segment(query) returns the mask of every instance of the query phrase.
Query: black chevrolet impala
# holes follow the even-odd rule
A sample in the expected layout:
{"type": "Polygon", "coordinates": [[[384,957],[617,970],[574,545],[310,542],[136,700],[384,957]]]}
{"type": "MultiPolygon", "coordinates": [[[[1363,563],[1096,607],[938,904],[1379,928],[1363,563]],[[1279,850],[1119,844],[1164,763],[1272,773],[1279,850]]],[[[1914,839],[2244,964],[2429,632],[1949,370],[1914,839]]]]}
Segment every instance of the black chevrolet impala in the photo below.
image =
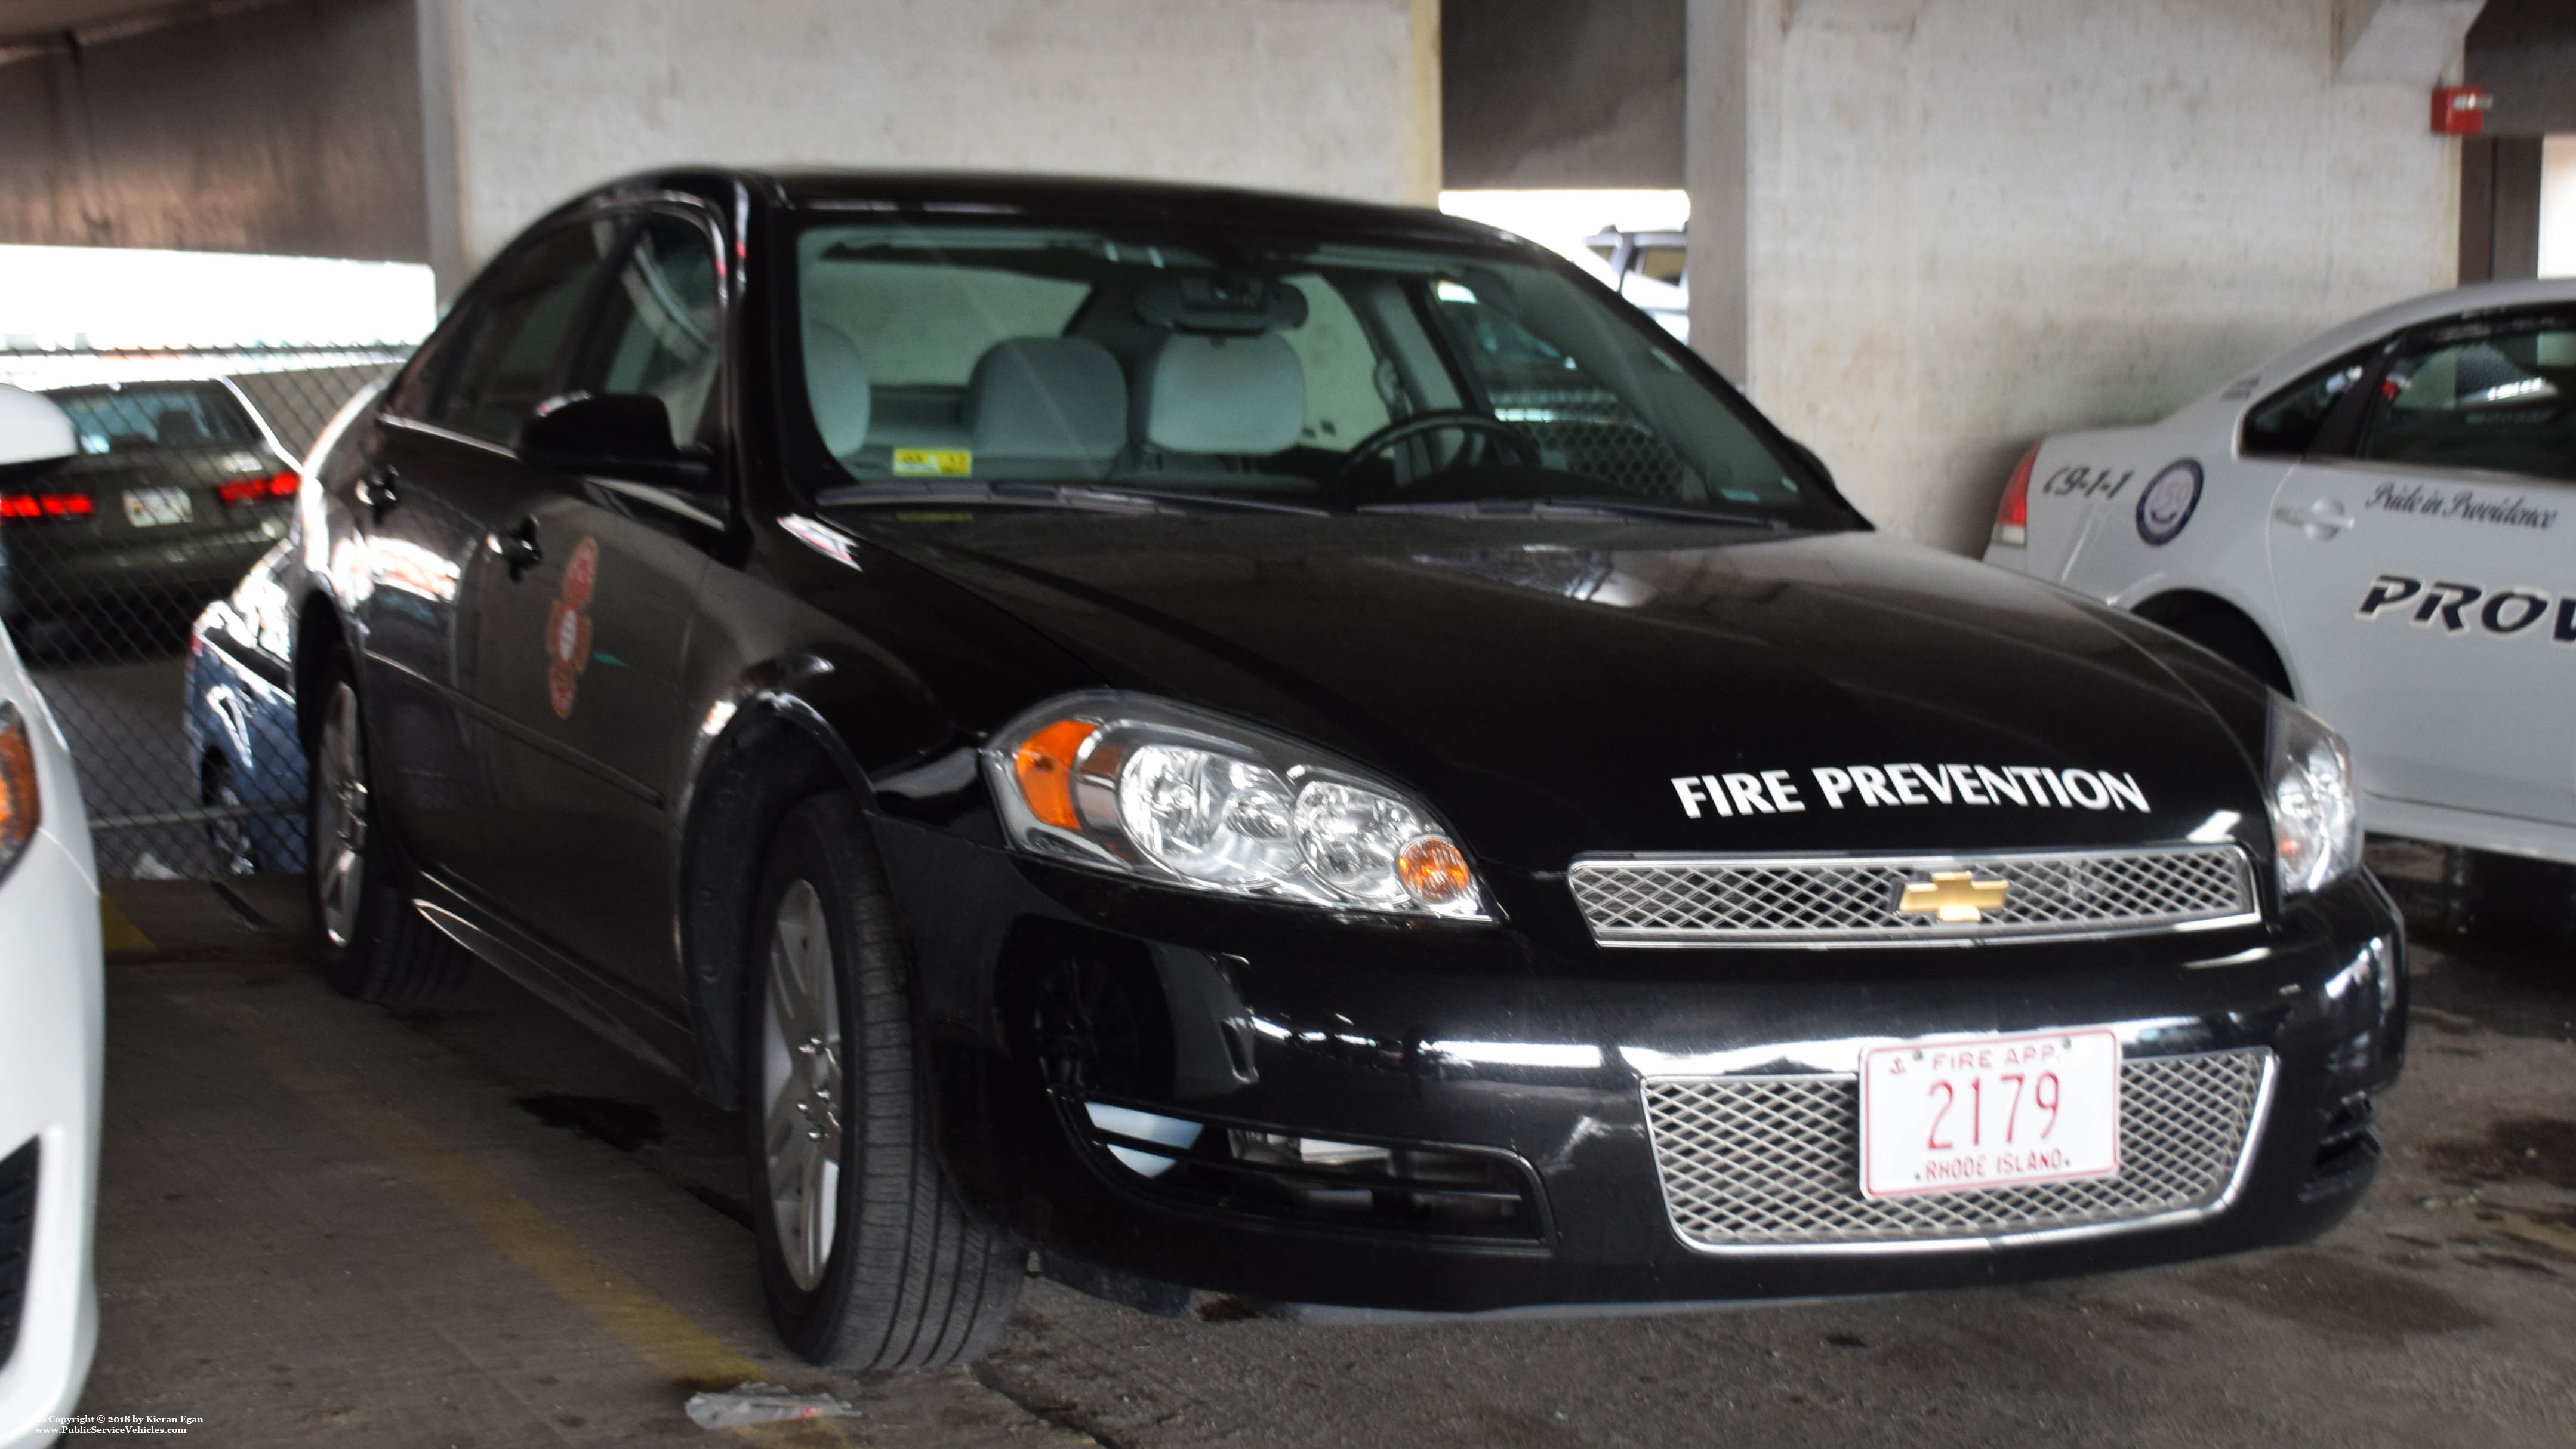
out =
{"type": "Polygon", "coordinates": [[[1223,191],[1027,179],[683,172],[620,181],[547,216],[493,261],[403,373],[336,422],[297,509],[302,589],[293,671],[311,764],[318,953],[342,991],[420,1002],[479,957],[743,1115],[762,1278],[785,1340],[817,1362],[921,1365],[979,1353],[1009,1314],[1031,1249],[1060,1278],[1144,1306],[1220,1291],[1283,1311],[1542,1312],[2003,1283],[2300,1241],[2348,1212],[2377,1165],[2372,1099],[2397,1073],[2405,1024],[2398,919],[2363,870],[2344,748],[2321,722],[2175,635],[2047,587],[1871,533],[1818,463],[1652,322],[1554,256],[1486,228],[1421,212],[1223,191]]]}

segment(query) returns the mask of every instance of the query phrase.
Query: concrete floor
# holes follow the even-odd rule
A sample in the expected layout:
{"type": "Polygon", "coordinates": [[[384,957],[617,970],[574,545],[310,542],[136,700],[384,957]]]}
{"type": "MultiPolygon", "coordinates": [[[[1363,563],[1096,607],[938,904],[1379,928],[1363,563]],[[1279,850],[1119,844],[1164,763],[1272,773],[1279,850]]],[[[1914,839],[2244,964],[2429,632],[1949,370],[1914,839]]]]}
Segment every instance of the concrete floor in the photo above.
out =
{"type": "Polygon", "coordinates": [[[1218,1445],[1985,1445],[1997,1443],[2566,1446],[2576,1424],[2576,964],[2536,956],[2418,947],[2419,1032],[2407,1080],[2385,1105],[2391,1164],[2362,1211],[2318,1245],[2246,1258],[2033,1287],[1702,1315],[1541,1324],[1313,1329],[1266,1320],[1158,1321],[1034,1280],[1003,1350],[973,1372],[853,1376],[814,1372],[774,1347],[756,1296],[731,1123],[496,977],[481,976],[453,1008],[404,1020],[332,996],[300,962],[291,926],[293,888],[263,879],[223,894],[198,883],[120,885],[119,899],[156,946],[110,969],[109,1119],[100,1225],[101,1345],[84,1412],[199,1415],[191,1445],[450,1446],[661,1444],[702,1435],[679,1411],[692,1389],[763,1376],[857,1401],[861,1418],[752,1434],[773,1443],[1218,1445]]]}

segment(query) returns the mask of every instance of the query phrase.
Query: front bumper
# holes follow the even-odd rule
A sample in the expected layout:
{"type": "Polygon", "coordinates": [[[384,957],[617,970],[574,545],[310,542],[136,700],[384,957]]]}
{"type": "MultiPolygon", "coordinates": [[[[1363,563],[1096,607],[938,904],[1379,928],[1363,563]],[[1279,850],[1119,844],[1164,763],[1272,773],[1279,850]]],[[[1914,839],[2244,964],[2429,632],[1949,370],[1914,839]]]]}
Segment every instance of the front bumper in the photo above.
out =
{"type": "MultiPolygon", "coordinates": [[[[2315,1236],[2350,1210],[2377,1164],[2368,1097],[2394,1079],[2403,1051],[2402,967],[2392,956],[2374,969],[2372,942],[2398,950],[2398,917],[2375,883],[2360,875],[2258,928],[2118,940],[1906,950],[1601,951],[1549,912],[1561,882],[1495,882],[1515,925],[1365,924],[1129,884],[1020,859],[926,829],[891,824],[881,834],[898,898],[913,926],[934,1051],[943,1155],[974,1201],[1052,1255],[1139,1278],[1290,1303],[1438,1312],[1869,1293],[2025,1280],[2218,1254],[2315,1236]],[[2209,1202],[2138,1221],[1914,1242],[1766,1243],[1751,1250],[1686,1240],[1671,1210],[1645,1103],[1649,1079],[1851,1075],[1863,1046],[1927,1037],[2092,1026],[2118,1028],[2128,1062],[2242,1052],[2266,1072],[2249,1143],[2209,1202]],[[1251,1192],[1207,1191],[1208,1176],[1141,1176],[1100,1145],[1094,1100],[1243,1131],[1430,1149],[1518,1165],[1535,1200],[1518,1229],[1458,1231],[1420,1213],[1283,1213],[1251,1192]],[[1049,1057],[1031,1020],[1043,979],[1069,959],[1102,962],[1146,1004],[1140,1073],[1085,1077],[1049,1057]]],[[[1499,1192],[1510,1173],[1488,1173],[1478,1186],[1499,1192]]]]}
{"type": "MultiPolygon", "coordinates": [[[[48,1419],[71,1413],[85,1381],[95,1346],[97,1314],[92,1258],[102,1078],[103,994],[100,917],[96,887],[86,862],[49,830],[39,835],[0,887],[0,1040],[0,1160],[35,1146],[32,1232],[19,1285],[19,1314],[14,1346],[0,1345],[0,1449],[52,1443],[48,1419]]],[[[11,1254],[0,1251],[0,1272],[10,1271],[11,1254]]]]}

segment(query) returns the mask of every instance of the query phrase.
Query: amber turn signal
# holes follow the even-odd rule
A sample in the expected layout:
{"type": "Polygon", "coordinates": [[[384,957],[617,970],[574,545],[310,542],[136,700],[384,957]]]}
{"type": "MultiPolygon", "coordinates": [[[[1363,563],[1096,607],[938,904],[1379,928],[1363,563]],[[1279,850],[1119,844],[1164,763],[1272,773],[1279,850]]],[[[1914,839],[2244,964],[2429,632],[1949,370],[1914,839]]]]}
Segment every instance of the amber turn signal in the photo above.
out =
{"type": "Polygon", "coordinates": [[[1439,905],[1461,897],[1472,887],[1472,876],[1464,856],[1452,843],[1438,836],[1423,836],[1407,844],[1398,852],[1396,864],[1399,876],[1409,893],[1426,904],[1439,905]]]}
{"type": "Polygon", "coordinates": [[[1068,830],[1079,829],[1080,823],[1073,796],[1074,763],[1082,747],[1098,730],[1097,724],[1079,720],[1060,720],[1031,735],[1014,753],[1014,775],[1023,800],[1034,817],[1045,824],[1068,830]]]}
{"type": "Polygon", "coordinates": [[[24,849],[41,822],[42,815],[31,736],[25,722],[13,705],[0,701],[0,870],[5,870],[24,849]]]}

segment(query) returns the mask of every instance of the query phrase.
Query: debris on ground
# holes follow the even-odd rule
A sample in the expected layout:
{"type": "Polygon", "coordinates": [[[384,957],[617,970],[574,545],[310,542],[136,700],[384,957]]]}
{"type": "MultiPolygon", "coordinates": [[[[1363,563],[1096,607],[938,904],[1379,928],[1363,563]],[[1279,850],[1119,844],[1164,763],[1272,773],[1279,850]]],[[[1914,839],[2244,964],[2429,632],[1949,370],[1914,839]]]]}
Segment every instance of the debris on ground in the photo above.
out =
{"type": "Polygon", "coordinates": [[[857,1415],[860,1411],[847,1402],[825,1393],[796,1394],[781,1385],[749,1381],[729,1391],[695,1393],[684,1406],[689,1418],[702,1428],[719,1429],[759,1423],[857,1415]]]}

